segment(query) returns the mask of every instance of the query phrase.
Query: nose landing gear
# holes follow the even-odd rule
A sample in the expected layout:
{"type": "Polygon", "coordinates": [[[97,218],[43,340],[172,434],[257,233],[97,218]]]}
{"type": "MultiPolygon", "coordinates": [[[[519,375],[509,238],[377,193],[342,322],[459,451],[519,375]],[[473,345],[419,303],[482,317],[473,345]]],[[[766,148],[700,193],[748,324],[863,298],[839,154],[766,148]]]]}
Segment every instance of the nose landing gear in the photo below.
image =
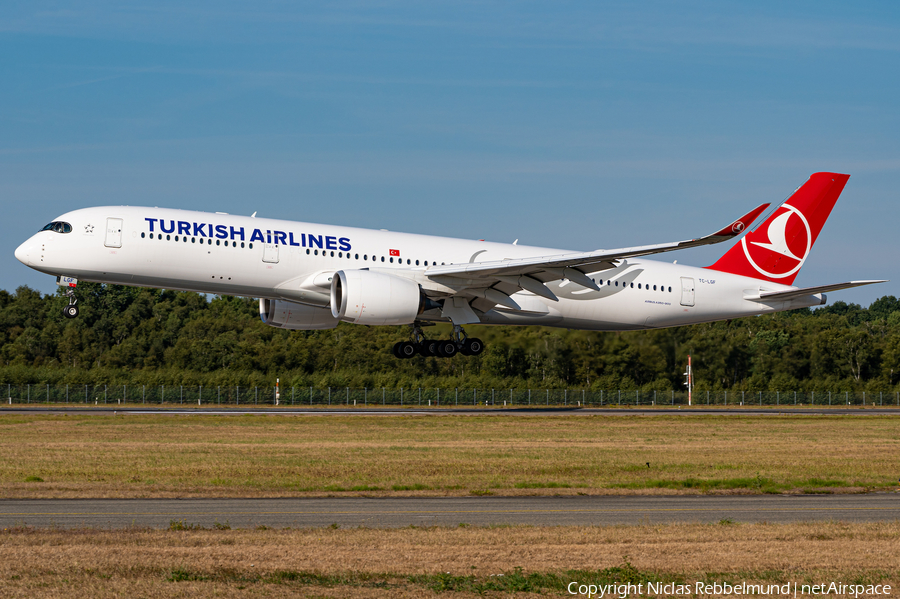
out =
{"type": "Polygon", "coordinates": [[[63,308],[63,315],[67,318],[76,318],[79,314],[79,309],[77,305],[77,298],[75,295],[75,290],[72,286],[66,289],[66,295],[68,298],[68,305],[63,308]]]}

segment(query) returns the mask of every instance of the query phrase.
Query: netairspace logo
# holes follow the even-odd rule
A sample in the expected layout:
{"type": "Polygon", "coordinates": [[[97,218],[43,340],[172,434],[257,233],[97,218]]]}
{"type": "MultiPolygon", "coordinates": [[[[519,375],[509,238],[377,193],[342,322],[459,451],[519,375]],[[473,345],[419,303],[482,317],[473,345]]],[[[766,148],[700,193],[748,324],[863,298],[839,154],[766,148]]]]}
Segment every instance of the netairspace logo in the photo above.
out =
{"type": "Polygon", "coordinates": [[[689,596],[693,595],[740,596],[754,595],[761,596],[780,596],[785,597],[837,595],[854,597],[889,596],[893,588],[889,585],[865,585],[836,582],[816,584],[807,584],[787,583],[779,585],[775,584],[753,584],[744,582],[736,584],[696,582],[692,585],[679,583],[651,582],[637,584],[629,583],[612,583],[607,585],[581,584],[576,581],[570,583],[567,587],[568,594],[600,599],[607,598],[625,599],[631,596],[643,596],[648,594],[659,596],[689,596]]]}

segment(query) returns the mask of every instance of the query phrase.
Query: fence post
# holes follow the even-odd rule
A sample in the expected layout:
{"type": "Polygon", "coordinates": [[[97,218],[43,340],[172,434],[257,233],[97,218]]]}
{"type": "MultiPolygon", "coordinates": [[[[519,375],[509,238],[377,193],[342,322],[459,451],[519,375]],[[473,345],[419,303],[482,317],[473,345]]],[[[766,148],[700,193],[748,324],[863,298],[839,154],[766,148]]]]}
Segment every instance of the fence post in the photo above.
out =
{"type": "Polygon", "coordinates": [[[528,405],[532,404],[531,403],[531,390],[529,387],[528,392],[528,405]]]}
{"type": "Polygon", "coordinates": [[[400,388],[400,405],[402,408],[403,404],[403,388],[400,388]]]}
{"type": "Polygon", "coordinates": [[[367,406],[367,388],[364,387],[364,405],[367,406]]]}
{"type": "Polygon", "coordinates": [[[349,385],[346,389],[346,405],[349,405],[349,385]]]}
{"type": "MultiPolygon", "coordinates": [[[[671,393],[671,405],[674,405],[674,390],[672,390],[671,393]]],[[[602,401],[601,404],[602,406],[602,401]]],[[[601,393],[602,395],[602,392],[601,393]]]]}
{"type": "Polygon", "coordinates": [[[383,392],[383,406],[386,405],[385,402],[385,389],[384,387],[382,388],[383,392]]]}
{"type": "Polygon", "coordinates": [[[421,387],[419,387],[418,390],[418,405],[421,406],[421,387]]]}
{"type": "Polygon", "coordinates": [[[798,404],[797,403],[797,393],[795,390],[794,395],[794,405],[798,404]]]}
{"type": "Polygon", "coordinates": [[[458,388],[459,387],[455,388],[455,405],[458,406],[458,388]]]}
{"type": "Polygon", "coordinates": [[[313,389],[311,386],[309,389],[310,405],[314,404],[313,403],[313,389]]]}

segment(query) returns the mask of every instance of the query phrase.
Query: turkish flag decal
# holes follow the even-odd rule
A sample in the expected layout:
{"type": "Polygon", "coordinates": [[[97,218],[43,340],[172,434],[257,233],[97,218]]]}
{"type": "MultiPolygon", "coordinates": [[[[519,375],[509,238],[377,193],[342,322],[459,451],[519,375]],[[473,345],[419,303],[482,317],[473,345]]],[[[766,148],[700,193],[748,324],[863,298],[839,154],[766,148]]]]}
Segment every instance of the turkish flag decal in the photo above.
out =
{"type": "Polygon", "coordinates": [[[399,257],[400,255],[400,251],[395,249],[390,249],[389,251],[389,255],[399,257]]]}

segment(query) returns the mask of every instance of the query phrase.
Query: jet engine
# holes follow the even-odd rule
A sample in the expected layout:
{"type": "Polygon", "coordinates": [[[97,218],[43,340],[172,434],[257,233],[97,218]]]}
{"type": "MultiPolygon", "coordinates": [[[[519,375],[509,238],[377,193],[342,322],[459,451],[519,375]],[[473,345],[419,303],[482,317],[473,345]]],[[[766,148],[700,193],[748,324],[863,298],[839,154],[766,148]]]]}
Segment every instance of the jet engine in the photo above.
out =
{"type": "Polygon", "coordinates": [[[334,273],[331,285],[331,313],[335,318],[356,324],[371,325],[397,325],[413,323],[419,315],[426,309],[439,306],[424,296],[416,282],[405,278],[366,270],[347,270],[334,273]]]}
{"type": "Polygon", "coordinates": [[[276,327],[294,330],[321,330],[335,328],[340,321],[332,315],[330,308],[323,308],[305,305],[283,300],[273,300],[260,298],[259,303],[260,317],[265,324],[276,327]]]}

